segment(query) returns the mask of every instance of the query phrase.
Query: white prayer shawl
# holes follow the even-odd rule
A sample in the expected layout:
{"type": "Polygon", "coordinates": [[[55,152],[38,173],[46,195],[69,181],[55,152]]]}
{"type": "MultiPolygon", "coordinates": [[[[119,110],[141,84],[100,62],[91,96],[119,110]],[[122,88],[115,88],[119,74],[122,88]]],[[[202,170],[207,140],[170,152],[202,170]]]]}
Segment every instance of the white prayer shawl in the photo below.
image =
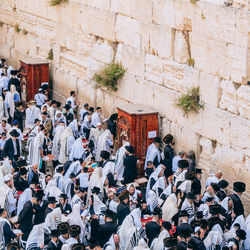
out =
{"type": "Polygon", "coordinates": [[[81,159],[83,155],[84,151],[83,142],[82,143],[82,139],[81,137],[76,140],[75,141],[72,148],[70,154],[69,159],[71,162],[74,158],[77,159],[81,159]]]}
{"type": "Polygon", "coordinates": [[[137,230],[135,226],[133,217],[131,215],[127,215],[129,216],[126,216],[118,232],[120,240],[120,248],[124,250],[130,250],[134,247],[138,245],[139,237],[138,231],[137,230]]]}
{"type": "Polygon", "coordinates": [[[72,162],[69,168],[65,174],[64,177],[65,179],[69,178],[70,174],[73,173],[76,175],[82,170],[82,165],[81,167],[80,161],[74,161],[76,162],[72,162]]]}
{"type": "Polygon", "coordinates": [[[68,222],[70,226],[72,225],[76,225],[80,226],[81,230],[80,237],[81,242],[83,242],[84,237],[85,233],[85,226],[80,213],[81,205],[82,204],[76,204],[72,206],[72,211],[68,216],[68,222]]]}
{"type": "Polygon", "coordinates": [[[134,220],[134,224],[137,229],[143,228],[142,227],[141,218],[141,212],[140,208],[136,208],[132,210],[130,214],[133,218],[134,220]]]}
{"type": "Polygon", "coordinates": [[[49,181],[46,187],[44,192],[46,197],[48,198],[49,197],[55,197],[57,201],[59,201],[59,197],[62,192],[57,186],[57,182],[56,181],[52,179],[52,180],[49,181]]]}
{"type": "Polygon", "coordinates": [[[70,128],[71,128],[73,135],[73,136],[77,137],[78,135],[78,124],[77,119],[75,119],[67,126],[70,128]]]}
{"type": "Polygon", "coordinates": [[[211,215],[209,212],[209,206],[205,203],[206,204],[201,204],[199,208],[198,207],[198,211],[202,211],[203,217],[203,218],[207,220],[208,219],[212,216],[211,215]]]}
{"type": "Polygon", "coordinates": [[[51,152],[54,157],[54,161],[58,160],[58,159],[60,152],[60,146],[61,136],[65,128],[64,126],[60,126],[55,129],[55,134],[53,140],[52,152],[51,152]]]}
{"type": "Polygon", "coordinates": [[[217,245],[221,245],[223,241],[222,235],[216,231],[210,231],[207,236],[204,240],[203,242],[206,248],[206,249],[210,250],[211,249],[215,249],[216,244],[217,245]]]}
{"type": "Polygon", "coordinates": [[[223,236],[225,241],[228,242],[228,241],[236,236],[236,229],[235,228],[231,228],[229,231],[225,232],[223,236]]]}
{"type": "Polygon", "coordinates": [[[46,229],[50,231],[56,229],[57,229],[57,227],[62,221],[61,216],[62,218],[62,213],[60,208],[58,207],[59,208],[55,208],[52,212],[48,213],[45,219],[45,225],[44,225],[46,229]]]}
{"type": "Polygon", "coordinates": [[[185,181],[185,174],[187,171],[188,170],[183,170],[175,179],[174,185],[176,186],[178,182],[183,181],[185,181]]]}
{"type": "Polygon", "coordinates": [[[21,145],[21,141],[24,140],[23,134],[21,130],[17,127],[15,126],[13,126],[9,128],[7,135],[7,139],[11,138],[10,131],[11,133],[14,129],[15,130],[20,134],[19,137],[18,136],[20,147],[21,145]]]}
{"type": "Polygon", "coordinates": [[[229,208],[228,207],[228,201],[232,198],[228,197],[225,197],[220,204],[228,213],[229,208]]]}
{"type": "Polygon", "coordinates": [[[111,141],[112,139],[112,135],[109,129],[106,129],[101,135],[99,138],[97,146],[96,159],[96,161],[101,161],[100,155],[101,151],[105,150],[109,152],[110,152],[110,148],[108,146],[108,149],[106,144],[108,137],[111,141]]]}
{"type": "Polygon", "coordinates": [[[155,210],[154,209],[158,206],[158,201],[156,192],[152,190],[150,190],[148,194],[147,203],[147,204],[149,207],[151,212],[155,210]]]}
{"type": "Polygon", "coordinates": [[[96,151],[97,149],[98,141],[101,135],[104,131],[101,127],[101,129],[95,128],[91,128],[89,137],[89,141],[92,140],[94,144],[95,150],[96,151]]]}
{"type": "Polygon", "coordinates": [[[60,176],[58,182],[58,187],[62,192],[63,188],[63,184],[65,180],[64,176],[60,176]]]}
{"type": "Polygon", "coordinates": [[[184,192],[186,193],[191,192],[191,187],[192,183],[191,180],[186,180],[177,188],[180,189],[184,192]]]}
{"type": "Polygon", "coordinates": [[[71,137],[73,137],[73,133],[71,128],[70,127],[66,127],[61,135],[61,143],[60,143],[61,145],[60,150],[59,157],[58,159],[60,163],[64,164],[68,159],[69,154],[70,150],[70,148],[68,148],[68,139],[71,137]]]}
{"type": "MultiPolygon", "coordinates": [[[[40,130],[39,126],[35,126],[31,131],[28,137],[27,146],[27,148],[29,149],[29,153],[31,151],[33,151],[33,141],[36,136],[39,132],[40,130]]],[[[28,159],[27,159],[30,163],[30,157],[28,154],[28,159]]]]}
{"type": "Polygon", "coordinates": [[[6,101],[4,101],[2,96],[0,96],[0,121],[2,121],[2,119],[7,118],[8,120],[9,116],[7,110],[7,108],[5,102],[6,101]]]}
{"type": "Polygon", "coordinates": [[[125,142],[122,147],[119,148],[116,154],[115,161],[115,171],[117,174],[118,179],[119,181],[123,180],[124,166],[124,160],[126,151],[125,147],[130,145],[130,143],[129,142],[125,142]]]}
{"type": "Polygon", "coordinates": [[[111,173],[114,175],[115,167],[115,163],[110,161],[108,161],[102,169],[102,187],[104,184],[108,174],[111,173]]]}
{"type": "Polygon", "coordinates": [[[163,229],[159,235],[158,238],[155,238],[152,243],[150,249],[151,250],[164,250],[164,244],[163,240],[166,238],[170,237],[170,236],[167,230],[165,229],[163,229]]]}
{"type": "Polygon", "coordinates": [[[45,136],[43,132],[44,131],[40,131],[36,136],[34,139],[32,143],[33,145],[33,150],[31,151],[29,151],[30,157],[30,163],[31,165],[35,165],[35,164],[39,166],[40,164],[41,159],[41,155],[40,150],[42,150],[43,145],[45,137],[45,136]]]}
{"type": "Polygon", "coordinates": [[[240,215],[236,217],[231,226],[231,230],[233,228],[236,223],[240,224],[242,230],[243,229],[244,231],[245,225],[245,220],[243,215],[240,215]]]}
{"type": "Polygon", "coordinates": [[[10,112],[9,113],[10,117],[14,117],[15,106],[14,99],[14,95],[17,94],[19,95],[17,91],[16,90],[14,85],[11,85],[11,91],[8,91],[6,94],[5,99],[5,103],[8,104],[9,108],[10,108],[10,112]]]}
{"type": "Polygon", "coordinates": [[[161,191],[165,190],[166,186],[165,179],[165,177],[163,176],[159,178],[158,179],[154,185],[153,184],[152,191],[153,189],[156,193],[158,199],[160,197],[159,188],[163,190],[161,191]]]}
{"type": "Polygon", "coordinates": [[[22,210],[24,205],[26,202],[31,200],[32,198],[32,192],[31,188],[26,188],[22,194],[20,196],[18,202],[17,211],[17,215],[19,215],[21,211],[22,210]]]}
{"type": "Polygon", "coordinates": [[[115,213],[117,213],[117,208],[119,204],[119,203],[114,200],[111,200],[109,204],[109,209],[115,213]]]}
{"type": "Polygon", "coordinates": [[[194,216],[194,205],[189,203],[188,199],[186,198],[183,203],[181,207],[181,210],[186,210],[189,216],[189,223],[190,223],[194,216]]]}
{"type": "Polygon", "coordinates": [[[10,65],[8,68],[7,73],[8,78],[11,78],[11,76],[10,72],[15,69],[10,65]]]}
{"type": "Polygon", "coordinates": [[[67,194],[68,200],[68,202],[71,202],[71,198],[74,198],[72,197],[71,196],[71,184],[73,183],[71,179],[69,178],[65,178],[63,184],[63,193],[66,194],[67,194]]]}
{"type": "Polygon", "coordinates": [[[11,229],[11,225],[8,219],[1,217],[0,218],[0,245],[1,249],[7,249],[2,247],[4,247],[4,245],[1,245],[5,243],[4,237],[1,236],[4,236],[4,232],[3,227],[5,224],[6,222],[10,227],[11,229]]]}
{"type": "Polygon", "coordinates": [[[75,238],[71,238],[71,236],[66,242],[64,245],[63,243],[62,250],[71,250],[71,246],[73,246],[75,244],[79,243],[75,238]]]}
{"type": "Polygon", "coordinates": [[[134,247],[133,250],[149,250],[149,248],[147,244],[143,238],[141,238],[138,243],[138,246],[134,247]]]}
{"type": "Polygon", "coordinates": [[[39,248],[44,242],[44,223],[40,223],[42,224],[34,225],[34,227],[33,227],[31,232],[28,237],[26,245],[26,250],[31,250],[37,248],[39,248]]]}
{"type": "Polygon", "coordinates": [[[10,187],[4,183],[4,185],[3,183],[0,187],[0,206],[1,208],[5,208],[6,200],[6,198],[9,192],[12,191],[10,187]]]}
{"type": "Polygon", "coordinates": [[[250,215],[248,215],[248,217],[246,219],[245,223],[246,239],[244,243],[245,243],[245,247],[246,249],[250,249],[250,215]]]}
{"type": "MultiPolygon", "coordinates": [[[[57,110],[54,117],[52,114],[51,118],[52,117],[51,119],[53,123],[53,126],[55,126],[55,125],[59,120],[59,122],[56,126],[55,128],[57,128],[61,126],[60,123],[60,121],[64,121],[65,125],[66,123],[66,119],[65,117],[60,110],[57,110]],[[60,114],[60,117],[57,116],[60,114]]],[[[53,113],[53,110],[52,111],[53,113]]]]}
{"type": "Polygon", "coordinates": [[[177,202],[177,198],[175,194],[173,193],[169,195],[169,196],[165,201],[162,207],[162,219],[165,221],[172,221],[172,217],[178,212],[177,202]]]}
{"type": "Polygon", "coordinates": [[[80,204],[81,205],[83,201],[81,199],[78,195],[79,194],[75,194],[72,199],[71,202],[71,204],[70,204],[72,208],[75,204],[80,204]]]}
{"type": "MultiPolygon", "coordinates": [[[[134,188],[134,193],[132,194],[129,193],[129,201],[132,201],[134,203],[137,201],[138,197],[141,193],[140,191],[135,188],[134,184],[133,183],[129,183],[131,184],[128,184],[127,188],[128,192],[131,186],[133,186],[134,188]]],[[[132,205],[131,209],[135,207],[132,207],[136,205],[132,205]]]]}
{"type": "Polygon", "coordinates": [[[99,188],[100,188],[101,193],[103,191],[103,187],[101,183],[102,179],[102,169],[101,167],[97,167],[92,174],[89,181],[89,186],[87,196],[87,203],[89,199],[92,194],[92,190],[95,186],[99,188]]]}
{"type": "Polygon", "coordinates": [[[93,206],[95,214],[99,215],[103,213],[102,212],[106,207],[106,205],[102,202],[101,201],[98,195],[94,194],[93,195],[93,206]]]}
{"type": "Polygon", "coordinates": [[[152,163],[157,155],[158,161],[159,163],[161,159],[161,157],[160,152],[158,148],[156,147],[154,143],[152,143],[152,144],[148,146],[147,152],[146,156],[144,169],[146,169],[147,165],[148,160],[149,161],[152,161],[152,163]]]}
{"type": "Polygon", "coordinates": [[[34,124],[35,119],[39,119],[40,113],[40,109],[34,105],[35,106],[29,106],[31,107],[27,108],[25,112],[26,112],[25,128],[26,128],[30,125],[33,126],[34,124]]]}
{"type": "Polygon", "coordinates": [[[1,173],[2,171],[3,176],[10,175],[12,172],[12,166],[9,161],[9,159],[7,156],[6,158],[3,162],[3,163],[0,167],[1,173]]]}
{"type": "Polygon", "coordinates": [[[154,179],[156,181],[158,180],[160,172],[162,171],[162,167],[160,164],[151,175],[147,184],[146,193],[146,198],[148,198],[148,194],[150,189],[150,185],[151,179],[154,179]]]}

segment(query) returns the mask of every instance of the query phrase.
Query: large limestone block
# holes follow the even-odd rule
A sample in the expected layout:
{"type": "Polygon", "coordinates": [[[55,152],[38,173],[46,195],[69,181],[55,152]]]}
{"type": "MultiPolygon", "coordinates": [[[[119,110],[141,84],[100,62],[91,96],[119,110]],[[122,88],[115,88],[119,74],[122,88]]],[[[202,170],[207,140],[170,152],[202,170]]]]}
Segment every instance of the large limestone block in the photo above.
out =
{"type": "Polygon", "coordinates": [[[111,6],[111,4],[110,0],[86,0],[89,7],[90,6],[95,8],[99,8],[100,9],[109,11],[111,6]]]}
{"type": "Polygon", "coordinates": [[[0,54],[2,57],[7,59],[8,61],[10,59],[11,55],[10,54],[11,48],[7,45],[1,45],[0,48],[0,54]]]}
{"type": "Polygon", "coordinates": [[[230,142],[233,146],[234,145],[241,147],[243,149],[248,149],[250,148],[249,144],[250,140],[250,132],[249,134],[250,128],[250,120],[246,119],[236,115],[231,115],[230,124],[230,134],[229,136],[230,142]]]}
{"type": "Polygon", "coordinates": [[[212,140],[216,140],[218,143],[226,145],[230,145],[230,132],[231,126],[230,128],[231,117],[230,113],[226,111],[224,111],[220,109],[214,108],[210,106],[205,105],[203,112],[202,123],[202,135],[207,137],[212,140]]]}
{"type": "Polygon", "coordinates": [[[154,55],[148,54],[146,54],[145,61],[145,79],[159,84],[163,84],[163,61],[161,58],[154,55]]]}
{"type": "Polygon", "coordinates": [[[152,53],[161,57],[161,58],[168,59],[171,57],[171,42],[172,34],[171,29],[169,26],[165,26],[156,24],[151,24],[149,27],[150,47],[150,49],[151,53],[152,53]]]}
{"type": "Polygon", "coordinates": [[[151,22],[152,16],[152,0],[136,0],[138,1],[130,0],[125,1],[121,0],[111,0],[111,11],[127,16],[134,17],[134,18],[148,22],[151,22]]]}
{"type": "Polygon", "coordinates": [[[164,86],[166,86],[168,88],[178,91],[182,91],[183,89],[183,85],[184,69],[184,65],[182,64],[180,64],[174,61],[170,61],[164,60],[163,63],[163,70],[164,86]]]}
{"type": "Polygon", "coordinates": [[[114,56],[114,50],[110,43],[107,41],[102,39],[98,39],[93,46],[91,56],[92,59],[103,63],[110,63],[112,60],[114,56]]]}
{"type": "Polygon", "coordinates": [[[132,18],[120,15],[117,15],[116,20],[116,25],[115,29],[116,33],[116,40],[119,42],[121,42],[127,45],[129,45],[135,48],[140,49],[141,43],[140,30],[140,26],[139,21],[136,20],[132,18]]]}
{"type": "Polygon", "coordinates": [[[81,26],[82,30],[91,34],[105,38],[109,40],[115,41],[115,14],[111,12],[99,9],[88,7],[86,7],[82,9],[81,18],[81,26]]]}
{"type": "Polygon", "coordinates": [[[121,43],[119,43],[117,48],[116,59],[117,61],[121,62],[124,67],[126,68],[128,73],[135,76],[140,76],[140,77],[144,76],[144,70],[145,66],[144,64],[145,56],[145,52],[131,47],[125,45],[121,43]]]}
{"type": "Polygon", "coordinates": [[[232,81],[222,80],[221,85],[222,93],[219,105],[220,108],[224,109],[236,114],[238,113],[237,100],[236,89],[232,81]]]}
{"type": "Polygon", "coordinates": [[[175,37],[174,54],[174,60],[179,63],[183,63],[187,62],[187,61],[189,57],[188,48],[188,44],[182,33],[183,32],[176,32],[175,37]]]}
{"type": "Polygon", "coordinates": [[[240,115],[241,116],[245,118],[250,119],[250,87],[246,85],[242,85],[238,88],[237,93],[237,100],[238,108],[240,115]]]}
{"type": "Polygon", "coordinates": [[[189,89],[191,89],[193,87],[197,87],[199,86],[200,76],[200,71],[193,67],[187,66],[189,65],[184,65],[184,69],[183,86],[183,90],[186,91],[189,89]]]}
{"type": "MultiPolygon", "coordinates": [[[[6,44],[7,40],[7,26],[6,25],[2,25],[2,27],[0,27],[0,35],[1,33],[0,40],[0,44],[1,46],[6,44]]],[[[2,21],[1,19],[0,21],[2,21]]]]}
{"type": "Polygon", "coordinates": [[[15,36],[14,32],[15,32],[13,27],[12,27],[8,29],[7,38],[7,45],[11,47],[15,46],[14,45],[14,34],[15,36]]]}

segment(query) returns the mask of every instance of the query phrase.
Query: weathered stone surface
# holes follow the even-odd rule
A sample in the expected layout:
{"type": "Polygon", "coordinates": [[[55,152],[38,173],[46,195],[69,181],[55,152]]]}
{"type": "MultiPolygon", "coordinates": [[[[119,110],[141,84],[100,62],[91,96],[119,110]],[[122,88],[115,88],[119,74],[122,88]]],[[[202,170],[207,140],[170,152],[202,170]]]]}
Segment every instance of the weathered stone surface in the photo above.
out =
{"type": "Polygon", "coordinates": [[[250,90],[249,86],[245,85],[243,85],[239,87],[237,91],[237,99],[238,109],[241,116],[250,120],[250,90]]]}

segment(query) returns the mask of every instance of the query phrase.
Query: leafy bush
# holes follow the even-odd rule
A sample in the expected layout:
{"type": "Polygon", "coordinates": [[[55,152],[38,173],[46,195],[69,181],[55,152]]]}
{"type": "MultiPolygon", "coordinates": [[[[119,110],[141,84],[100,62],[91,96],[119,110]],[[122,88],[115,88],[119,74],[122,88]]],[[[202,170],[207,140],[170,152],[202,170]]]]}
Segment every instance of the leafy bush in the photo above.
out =
{"type": "Polygon", "coordinates": [[[52,6],[56,6],[61,4],[64,3],[68,2],[68,0],[50,0],[50,5],[52,6]]]}
{"type": "Polygon", "coordinates": [[[109,64],[108,64],[102,69],[98,72],[94,74],[93,79],[97,84],[97,87],[100,87],[104,86],[106,87],[110,90],[116,91],[118,90],[117,83],[118,85],[118,80],[122,78],[124,75],[126,71],[126,70],[122,65],[121,63],[117,62],[114,61],[116,60],[111,60],[113,61],[109,64]]]}
{"type": "Polygon", "coordinates": [[[15,24],[14,28],[17,33],[19,33],[21,31],[21,27],[20,29],[19,24],[15,24]]]}
{"type": "Polygon", "coordinates": [[[53,60],[54,54],[53,53],[53,49],[50,49],[49,53],[48,51],[48,55],[47,59],[49,60],[53,60]]]}
{"type": "Polygon", "coordinates": [[[188,90],[187,94],[184,94],[178,99],[176,104],[178,108],[179,108],[184,112],[184,116],[188,117],[189,113],[198,113],[200,109],[203,109],[205,104],[200,101],[199,88],[200,87],[194,87],[189,90],[188,90]]]}

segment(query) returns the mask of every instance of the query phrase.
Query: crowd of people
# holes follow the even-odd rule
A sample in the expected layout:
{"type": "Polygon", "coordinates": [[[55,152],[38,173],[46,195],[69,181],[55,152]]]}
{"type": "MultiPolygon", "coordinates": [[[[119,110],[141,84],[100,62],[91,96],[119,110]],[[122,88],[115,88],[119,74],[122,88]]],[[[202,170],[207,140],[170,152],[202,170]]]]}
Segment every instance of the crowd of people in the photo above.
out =
{"type": "Polygon", "coordinates": [[[123,250],[206,249],[250,249],[250,216],[244,213],[244,208],[241,198],[246,189],[245,183],[238,181],[233,183],[233,192],[228,192],[229,183],[223,178],[223,173],[219,171],[213,174],[202,184],[202,169],[198,168],[194,151],[175,151],[175,139],[170,133],[163,138],[155,137],[153,143],[147,148],[145,163],[135,156],[135,150],[126,136],[121,147],[117,147],[117,113],[112,114],[108,119],[103,119],[101,107],[92,107],[86,102],[82,108],[76,100],[76,91],[70,91],[70,95],[62,109],[60,103],[47,97],[48,83],[43,83],[32,101],[27,103],[23,100],[18,71],[6,66],[5,60],[1,60],[0,97],[0,156],[1,160],[0,173],[0,249],[25,249],[29,250],[48,249],[78,250],[85,249],[123,250]],[[144,163],[145,178],[139,183],[138,168],[144,163]]]}

